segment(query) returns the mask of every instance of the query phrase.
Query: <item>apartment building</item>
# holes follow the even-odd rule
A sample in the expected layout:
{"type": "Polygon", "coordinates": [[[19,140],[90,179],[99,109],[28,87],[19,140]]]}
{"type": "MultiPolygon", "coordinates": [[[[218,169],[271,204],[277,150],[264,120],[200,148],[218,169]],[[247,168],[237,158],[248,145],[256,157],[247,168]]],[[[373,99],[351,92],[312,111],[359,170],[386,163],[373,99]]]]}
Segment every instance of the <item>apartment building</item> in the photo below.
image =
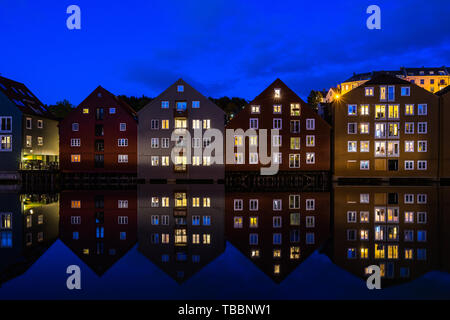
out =
{"type": "Polygon", "coordinates": [[[136,190],[79,190],[75,191],[67,190],[61,192],[60,205],[60,238],[62,242],[95,272],[99,276],[103,275],[112,265],[123,257],[137,242],[137,201],[136,190]]]}
{"type": "Polygon", "coordinates": [[[333,172],[335,178],[348,177],[356,177],[360,178],[371,177],[401,177],[436,178],[438,174],[439,122],[439,105],[437,96],[409,82],[387,74],[380,74],[334,101],[333,106],[334,140],[334,164],[333,172]]]}
{"type": "Polygon", "coordinates": [[[358,74],[354,73],[354,75],[340,84],[342,95],[363,84],[371,79],[375,76],[381,73],[386,73],[408,81],[421,87],[433,93],[443,89],[450,84],[450,72],[448,67],[443,66],[441,67],[437,67],[407,68],[403,67],[396,71],[376,71],[358,74]]]}
{"type": "Polygon", "coordinates": [[[382,279],[382,288],[387,286],[410,281],[430,271],[438,268],[439,254],[438,191],[436,187],[430,186],[401,187],[385,186],[336,186],[334,190],[334,239],[330,257],[335,264],[365,280],[371,274],[367,267],[371,265],[376,265],[380,267],[382,279]]]}
{"type": "Polygon", "coordinates": [[[178,283],[184,282],[224,252],[225,248],[224,227],[224,185],[214,184],[165,184],[161,185],[138,185],[138,233],[139,243],[138,250],[151,261],[178,283]]]}
{"type": "Polygon", "coordinates": [[[138,136],[138,177],[146,179],[223,179],[224,175],[223,152],[223,137],[225,118],[225,112],[183,80],[179,79],[167,89],[138,112],[139,119],[138,136]]]}
{"type": "Polygon", "coordinates": [[[227,240],[276,283],[280,283],[328,239],[329,235],[330,213],[330,192],[277,192],[273,193],[255,192],[226,192],[226,208],[225,231],[227,240]]]}
{"type": "Polygon", "coordinates": [[[103,88],[99,86],[77,107],[66,116],[60,123],[60,137],[61,163],[60,168],[63,173],[113,173],[136,174],[137,168],[137,123],[135,111],[124,102],[103,88]]]}
{"type": "Polygon", "coordinates": [[[439,159],[440,162],[439,167],[439,176],[446,179],[450,178],[450,147],[448,142],[450,141],[450,127],[448,124],[450,120],[450,85],[436,93],[439,98],[440,119],[439,123],[440,133],[440,141],[439,146],[440,150],[439,159]]]}
{"type": "Polygon", "coordinates": [[[324,120],[286,85],[278,78],[252,101],[227,124],[226,129],[235,130],[234,137],[234,149],[227,148],[227,153],[233,150],[233,154],[227,154],[226,171],[259,171],[263,167],[269,166],[262,157],[268,157],[268,161],[278,165],[280,171],[326,171],[330,169],[330,139],[331,129],[328,123],[324,120]],[[268,152],[260,148],[265,145],[268,152]],[[272,130],[277,130],[278,133],[272,134],[272,130]],[[267,130],[265,137],[262,130],[267,130]]]}
{"type": "Polygon", "coordinates": [[[17,178],[17,172],[20,170],[46,170],[58,168],[59,157],[58,122],[39,99],[23,84],[0,76],[0,160],[2,164],[0,171],[0,178],[17,178]]]}

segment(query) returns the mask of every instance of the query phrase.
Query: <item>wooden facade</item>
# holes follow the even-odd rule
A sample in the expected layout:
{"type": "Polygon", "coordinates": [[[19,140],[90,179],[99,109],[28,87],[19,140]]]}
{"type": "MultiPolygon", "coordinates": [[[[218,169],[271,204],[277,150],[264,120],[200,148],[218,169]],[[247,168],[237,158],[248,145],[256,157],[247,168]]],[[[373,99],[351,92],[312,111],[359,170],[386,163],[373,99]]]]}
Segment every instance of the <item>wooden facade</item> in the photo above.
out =
{"type": "Polygon", "coordinates": [[[61,152],[60,167],[62,173],[94,173],[98,174],[119,173],[136,174],[137,168],[137,122],[134,110],[124,102],[103,88],[98,87],[77,107],[60,122],[60,148],[61,152]]]}

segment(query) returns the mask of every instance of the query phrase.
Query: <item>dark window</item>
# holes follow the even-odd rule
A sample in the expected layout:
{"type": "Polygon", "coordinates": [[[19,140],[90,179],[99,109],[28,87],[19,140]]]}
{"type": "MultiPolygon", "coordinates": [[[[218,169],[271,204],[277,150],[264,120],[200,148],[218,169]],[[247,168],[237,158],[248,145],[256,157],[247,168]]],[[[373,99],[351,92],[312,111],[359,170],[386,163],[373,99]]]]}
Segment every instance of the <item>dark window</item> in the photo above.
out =
{"type": "Polygon", "coordinates": [[[398,160],[388,160],[388,167],[389,171],[398,171],[398,160]]]}
{"type": "Polygon", "coordinates": [[[104,116],[104,109],[102,108],[97,108],[96,111],[96,120],[103,120],[104,116]]]}
{"type": "MultiPolygon", "coordinates": [[[[95,252],[99,255],[104,254],[104,246],[103,242],[97,242],[97,252],[95,252]]],[[[103,234],[104,230],[97,230],[97,238],[101,239],[102,237],[103,239],[103,234]]]]}
{"type": "Polygon", "coordinates": [[[95,143],[95,151],[98,152],[103,152],[104,150],[104,140],[96,140],[95,143]]]}
{"type": "Polygon", "coordinates": [[[100,195],[101,196],[95,196],[94,203],[95,201],[95,208],[104,208],[104,196],[100,195]]]}
{"type": "Polygon", "coordinates": [[[95,157],[95,168],[103,168],[104,166],[104,155],[102,154],[96,154],[95,157]]]}
{"type": "Polygon", "coordinates": [[[388,193],[388,204],[398,204],[398,194],[396,193],[388,193]]]}
{"type": "Polygon", "coordinates": [[[96,212],[95,215],[95,220],[96,224],[103,224],[104,222],[104,212],[96,212]]]}
{"type": "Polygon", "coordinates": [[[104,136],[104,129],[103,125],[96,125],[95,128],[95,136],[104,136]]]}

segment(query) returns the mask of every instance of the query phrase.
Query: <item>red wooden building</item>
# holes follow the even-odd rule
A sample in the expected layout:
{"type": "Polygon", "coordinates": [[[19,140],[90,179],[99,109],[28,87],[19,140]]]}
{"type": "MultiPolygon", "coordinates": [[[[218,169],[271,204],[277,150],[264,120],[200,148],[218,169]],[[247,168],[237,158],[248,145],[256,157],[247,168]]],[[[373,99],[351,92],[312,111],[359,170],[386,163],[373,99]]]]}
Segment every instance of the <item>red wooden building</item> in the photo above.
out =
{"type": "Polygon", "coordinates": [[[127,104],[103,88],[99,86],[76,108],[60,122],[60,168],[62,172],[75,173],[136,173],[137,169],[137,123],[135,111],[127,104]]]}

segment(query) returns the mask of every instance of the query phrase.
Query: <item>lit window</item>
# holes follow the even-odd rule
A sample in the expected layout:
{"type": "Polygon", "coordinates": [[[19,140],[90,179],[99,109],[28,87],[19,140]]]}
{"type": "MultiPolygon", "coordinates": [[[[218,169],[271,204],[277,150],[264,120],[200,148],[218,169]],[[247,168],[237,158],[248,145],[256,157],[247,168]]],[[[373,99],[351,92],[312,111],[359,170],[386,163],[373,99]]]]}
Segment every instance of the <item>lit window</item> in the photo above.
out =
{"type": "Polygon", "coordinates": [[[355,141],[348,141],[348,152],[357,152],[357,142],[355,141]]]}
{"type": "Polygon", "coordinates": [[[118,163],[128,163],[128,155],[120,154],[118,156],[118,163]]]}
{"type": "Polygon", "coordinates": [[[281,114],[282,110],[282,106],[280,105],[273,105],[273,113],[276,114],[281,114]]]}
{"type": "Polygon", "coordinates": [[[161,123],[161,128],[164,129],[169,129],[169,120],[162,120],[161,123]]]}
{"type": "Polygon", "coordinates": [[[309,147],[314,147],[315,145],[315,136],[313,135],[310,135],[306,136],[306,146],[309,147]]]}
{"type": "Polygon", "coordinates": [[[281,96],[281,89],[277,88],[275,89],[274,90],[274,97],[276,98],[280,98],[281,96]]]}
{"type": "Polygon", "coordinates": [[[386,115],[386,106],[384,105],[375,105],[375,119],[385,119],[386,115]]]}
{"type": "Polygon", "coordinates": [[[77,209],[81,208],[81,201],[79,200],[72,200],[71,203],[71,208],[75,208],[77,209]]]}
{"type": "Polygon", "coordinates": [[[83,114],[89,114],[89,108],[83,108],[83,114]]]}
{"type": "Polygon", "coordinates": [[[290,105],[291,111],[291,116],[300,116],[300,104],[293,103],[290,105]]]}
{"type": "Polygon", "coordinates": [[[252,105],[251,108],[251,113],[254,114],[259,114],[260,112],[260,106],[258,105],[252,105]]]}
{"type": "Polygon", "coordinates": [[[414,105],[412,104],[406,104],[405,107],[405,115],[414,115],[414,105]]]}
{"type": "Polygon", "coordinates": [[[289,168],[300,168],[300,154],[289,154],[289,168]]]}
{"type": "Polygon", "coordinates": [[[373,96],[374,94],[374,88],[372,87],[366,87],[365,90],[365,96],[373,96]]]}
{"type": "Polygon", "coordinates": [[[211,123],[210,119],[204,119],[203,122],[203,128],[206,129],[210,129],[211,127],[211,123]]]}
{"type": "Polygon", "coordinates": [[[306,163],[309,164],[314,164],[315,162],[315,153],[313,152],[307,152],[306,155],[306,163]]]}
{"type": "Polygon", "coordinates": [[[370,142],[368,141],[361,141],[360,144],[360,152],[369,152],[369,146],[370,142]]]}
{"type": "Polygon", "coordinates": [[[81,162],[81,155],[77,154],[72,154],[71,157],[71,162],[73,163],[77,163],[81,162]]]}
{"type": "Polygon", "coordinates": [[[361,105],[360,110],[360,114],[363,115],[369,115],[369,105],[361,105]]]}

